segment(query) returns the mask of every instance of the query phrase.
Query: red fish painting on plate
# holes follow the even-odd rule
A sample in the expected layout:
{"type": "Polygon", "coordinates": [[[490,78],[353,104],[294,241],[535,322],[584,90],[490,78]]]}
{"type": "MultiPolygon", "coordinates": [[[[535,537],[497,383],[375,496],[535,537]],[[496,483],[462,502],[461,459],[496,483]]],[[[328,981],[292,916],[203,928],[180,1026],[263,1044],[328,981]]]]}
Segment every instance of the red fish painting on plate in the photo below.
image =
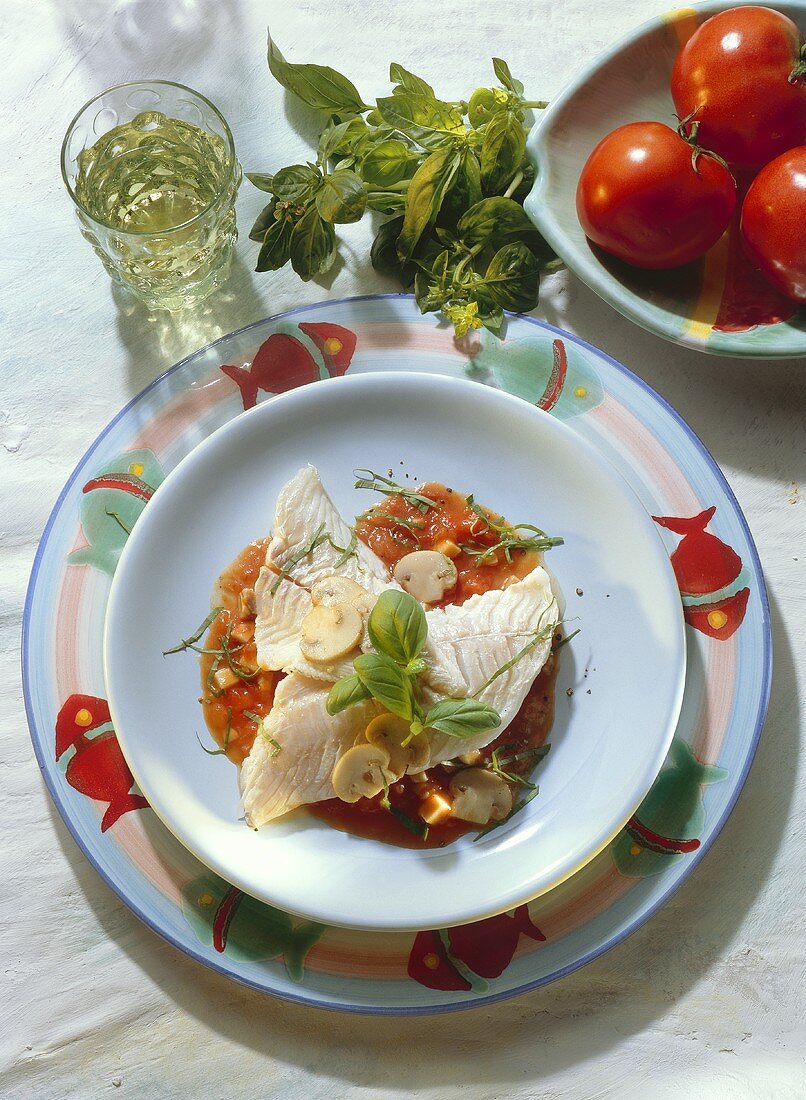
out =
{"type": "Polygon", "coordinates": [[[337,324],[318,322],[288,326],[271,334],[255,354],[249,366],[221,365],[221,371],[235,383],[240,391],[244,410],[255,407],[259,391],[277,394],[329,377],[343,377],[351,362],[356,346],[356,334],[337,324]]]}
{"type": "Polygon", "coordinates": [[[545,937],[529,916],[528,905],[520,905],[512,914],[503,914],[466,925],[446,930],[418,932],[411,949],[408,964],[408,976],[428,988],[442,990],[484,990],[487,986],[487,979],[499,977],[511,963],[522,934],[536,941],[544,941],[545,937]]]}
{"type": "Polygon", "coordinates": [[[670,560],[681,592],[686,622],[695,629],[713,638],[724,640],[734,634],[744,619],[750,594],[749,577],[738,554],[723,541],[706,530],[716,512],[716,507],[711,507],[692,517],[653,516],[654,521],[661,526],[683,537],[671,555],[670,560]]]}
{"type": "Polygon", "coordinates": [[[134,779],[121,751],[111,720],[108,704],[103,698],[78,693],[70,696],[59,711],[55,728],[55,753],[57,761],[71,748],[75,751],[67,764],[65,775],[68,783],[78,792],[92,799],[108,804],[101,822],[101,831],[105,832],[127,811],[149,807],[149,803],[142,795],[132,792],[134,779]]]}

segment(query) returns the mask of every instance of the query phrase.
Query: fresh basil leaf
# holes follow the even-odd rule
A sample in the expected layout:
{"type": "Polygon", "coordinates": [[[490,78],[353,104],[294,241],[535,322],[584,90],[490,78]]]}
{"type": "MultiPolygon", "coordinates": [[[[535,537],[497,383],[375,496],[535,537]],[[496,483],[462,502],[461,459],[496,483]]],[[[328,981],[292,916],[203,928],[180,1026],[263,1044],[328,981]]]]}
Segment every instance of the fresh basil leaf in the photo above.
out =
{"type": "Polygon", "coordinates": [[[367,195],[367,206],[371,209],[383,214],[396,215],[402,213],[405,209],[406,198],[403,194],[391,191],[370,190],[367,195]]]}
{"type": "Polygon", "coordinates": [[[483,199],[470,207],[460,218],[457,224],[457,234],[464,244],[470,247],[487,242],[493,238],[500,243],[535,232],[535,227],[520,204],[509,198],[502,196],[492,196],[483,199]]]}
{"type": "Polygon", "coordinates": [[[261,173],[250,173],[245,173],[248,180],[257,188],[268,193],[274,193],[273,183],[274,179],[273,175],[261,173]]]}
{"type": "Polygon", "coordinates": [[[394,84],[398,85],[393,94],[400,94],[398,88],[405,91],[435,97],[434,89],[426,81],[406,70],[403,66],[393,62],[390,66],[390,79],[394,84]]]}
{"type": "Polygon", "coordinates": [[[370,693],[357,675],[348,675],[335,682],[329,693],[326,702],[326,709],[328,714],[335,715],[352,706],[371,697],[370,693]]]}
{"type": "Polygon", "coordinates": [[[273,199],[268,205],[264,207],[255,222],[249,234],[249,239],[258,243],[262,243],[267,232],[275,221],[276,199],[273,199]]]}
{"type": "Polygon", "coordinates": [[[416,708],[411,680],[393,659],[381,653],[365,653],[356,658],[353,663],[356,674],[363,685],[387,710],[409,722],[414,719],[416,708]]]}
{"type": "Polygon", "coordinates": [[[429,667],[427,662],[422,657],[418,657],[411,661],[410,661],[406,668],[406,672],[411,676],[416,676],[426,671],[429,667]]]}
{"type": "Polygon", "coordinates": [[[492,58],[494,72],[503,86],[509,91],[517,95],[521,95],[524,89],[523,84],[513,78],[507,62],[499,58],[492,58]]]}
{"type": "Polygon", "coordinates": [[[428,273],[420,271],[415,274],[414,285],[414,292],[416,303],[422,314],[439,310],[443,303],[444,297],[431,282],[428,273]]]}
{"type": "Polygon", "coordinates": [[[400,279],[403,285],[407,285],[404,276],[404,268],[399,259],[396,246],[398,237],[403,224],[403,216],[398,216],[385,222],[379,227],[371,249],[371,260],[373,268],[380,274],[400,279]]]}
{"type": "Polygon", "coordinates": [[[422,605],[411,595],[403,591],[387,590],[380,595],[368,619],[367,626],[369,638],[376,650],[404,666],[416,659],[422,649],[427,637],[427,623],[422,605]]]}
{"type": "Polygon", "coordinates": [[[327,271],[335,258],[336,249],[335,234],[332,225],[322,219],[315,205],[312,205],[295,224],[290,237],[290,257],[293,269],[305,282],[317,275],[327,271]]]}
{"type": "Polygon", "coordinates": [[[474,699],[444,699],[436,703],[428,712],[424,720],[424,726],[457,738],[469,738],[494,729],[501,724],[500,714],[491,707],[474,699]]]}
{"type": "Polygon", "coordinates": [[[525,131],[522,123],[515,112],[508,110],[494,113],[484,131],[481,153],[481,181],[485,193],[490,194],[505,189],[512,180],[519,168],[523,159],[525,150],[525,131]]]}
{"type": "Polygon", "coordinates": [[[367,125],[360,116],[354,116],[345,122],[329,124],[320,136],[318,147],[318,158],[320,163],[325,164],[337,155],[342,156],[353,153],[367,140],[369,133],[367,125]]]}
{"type": "Polygon", "coordinates": [[[270,71],[278,82],[310,106],[322,110],[344,114],[359,114],[369,107],[363,102],[356,88],[351,81],[330,67],[310,64],[294,64],[287,62],[269,35],[268,44],[268,63],[270,71]]]}
{"type": "Polygon", "coordinates": [[[255,270],[259,272],[271,270],[278,270],[286,264],[290,258],[292,233],[294,229],[294,221],[289,218],[274,219],[264,236],[262,245],[258,257],[255,270]]]}
{"type": "Polygon", "coordinates": [[[361,178],[352,170],[344,169],[338,169],[325,176],[321,187],[316,195],[315,203],[321,217],[327,222],[344,224],[360,220],[366,208],[367,194],[361,178]]]}
{"type": "Polygon", "coordinates": [[[449,104],[435,99],[429,95],[407,92],[403,94],[377,99],[377,108],[385,122],[425,148],[434,149],[442,146],[455,144],[457,137],[465,132],[462,118],[458,111],[449,104]]]}
{"type": "Polygon", "coordinates": [[[272,191],[280,201],[297,202],[311,196],[321,184],[322,178],[321,173],[307,165],[291,165],[280,170],[273,176],[272,191]]]}
{"type": "Polygon", "coordinates": [[[440,224],[455,225],[466,209],[479,202],[482,197],[479,162],[474,152],[468,148],[461,150],[461,162],[454,181],[443,202],[439,217],[440,224]]]}
{"type": "Polygon", "coordinates": [[[410,182],[406,197],[404,223],[398,241],[398,254],[404,263],[411,258],[423,234],[434,223],[445,195],[453,183],[461,162],[461,153],[452,148],[441,148],[430,154],[419,168],[410,182]]]}
{"type": "Polygon", "coordinates": [[[442,250],[432,261],[430,270],[423,270],[422,265],[415,276],[415,298],[421,313],[431,312],[441,309],[451,295],[451,272],[450,268],[451,256],[449,250],[442,250]]]}
{"type": "Polygon", "coordinates": [[[516,312],[525,312],[535,307],[538,299],[540,272],[540,266],[534,255],[526,245],[517,241],[501,247],[492,258],[485,274],[483,283],[479,289],[485,298],[490,298],[495,305],[516,312]]]}
{"type": "Polygon", "coordinates": [[[498,306],[490,307],[485,304],[484,312],[480,313],[479,316],[483,326],[496,335],[500,333],[502,327],[504,322],[504,314],[502,309],[498,306]]]}
{"type": "Polygon", "coordinates": [[[506,109],[506,96],[494,89],[480,87],[473,92],[468,103],[468,120],[471,126],[477,131],[488,123],[493,114],[506,109]]]}
{"type": "Polygon", "coordinates": [[[399,140],[389,139],[371,147],[364,157],[361,166],[361,171],[364,181],[371,186],[384,189],[401,181],[406,175],[412,160],[417,158],[406,144],[399,140]]]}

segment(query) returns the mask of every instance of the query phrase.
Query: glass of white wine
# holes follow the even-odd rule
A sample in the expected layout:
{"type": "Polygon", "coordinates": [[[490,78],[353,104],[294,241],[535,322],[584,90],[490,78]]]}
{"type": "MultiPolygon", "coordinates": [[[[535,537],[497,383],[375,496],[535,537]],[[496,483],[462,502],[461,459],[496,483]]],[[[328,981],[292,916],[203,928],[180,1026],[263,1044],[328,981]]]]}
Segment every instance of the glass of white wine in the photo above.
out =
{"type": "Polygon", "coordinates": [[[164,81],[122,83],[97,95],[78,112],[64,138],[61,161],[63,178],[76,210],[82,234],[92,245],[111,277],[151,308],[180,309],[199,302],[227,279],[237,233],[234,204],[242,176],[229,126],[213,103],[186,86],[164,81]]]}

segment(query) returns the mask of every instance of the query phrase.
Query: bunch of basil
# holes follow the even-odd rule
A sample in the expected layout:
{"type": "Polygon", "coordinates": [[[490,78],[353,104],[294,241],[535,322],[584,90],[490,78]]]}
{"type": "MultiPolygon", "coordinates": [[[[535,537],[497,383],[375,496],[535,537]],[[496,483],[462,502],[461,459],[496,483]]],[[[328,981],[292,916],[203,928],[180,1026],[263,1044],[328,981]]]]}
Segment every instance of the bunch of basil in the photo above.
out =
{"type": "Polygon", "coordinates": [[[520,205],[533,183],[533,169],[525,157],[525,110],[547,106],[523,98],[523,85],[513,78],[505,61],[492,59],[501,87],[476,89],[468,103],[440,101],[429,84],[394,62],[390,67],[393,94],[366,105],[352,82],[328,66],[288,63],[269,37],[268,64],[277,81],[312,107],[328,113],[328,121],[320,136],[316,161],[287,167],[273,174],[246,173],[252,184],[273,196],[251,229],[250,238],[261,244],[256,271],[275,270],[289,262],[304,281],[329,270],[337,253],[334,225],[358,221],[367,209],[393,216],[379,227],[370,253],[374,268],[413,288],[421,312],[442,312],[460,336],[482,325],[498,333],[505,309],[522,312],[537,305],[540,273],[558,262],[520,205]]]}

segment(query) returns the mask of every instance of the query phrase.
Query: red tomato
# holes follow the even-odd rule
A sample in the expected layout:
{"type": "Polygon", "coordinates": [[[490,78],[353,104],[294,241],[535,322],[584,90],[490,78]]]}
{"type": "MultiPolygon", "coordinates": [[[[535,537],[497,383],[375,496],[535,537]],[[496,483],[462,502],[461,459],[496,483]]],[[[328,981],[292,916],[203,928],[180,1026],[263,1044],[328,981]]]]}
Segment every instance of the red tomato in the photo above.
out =
{"type": "Polygon", "coordinates": [[[672,73],[671,89],[678,117],[685,118],[696,110],[700,125],[697,141],[705,148],[712,150],[737,167],[751,168],[765,164],[786,150],[806,142],[806,67],[800,61],[804,40],[798,28],[787,16],[766,7],[750,6],[722,12],[704,22],[680,51],[672,73]]]}
{"type": "Polygon", "coordinates": [[[636,122],[616,129],[599,143],[588,158],[580,177],[576,198],[578,217],[589,239],[609,253],[641,268],[660,269],[676,267],[700,257],[718,240],[730,222],[736,201],[736,186],[727,168],[703,153],[697,157],[696,170],[692,167],[692,148],[676,131],[658,122],[636,122]]]}
{"type": "Polygon", "coordinates": [[[742,207],[741,230],[746,250],[754,263],[777,289],[798,302],[806,302],[806,172],[806,145],[788,151],[763,168],[749,188],[742,207]]]}

